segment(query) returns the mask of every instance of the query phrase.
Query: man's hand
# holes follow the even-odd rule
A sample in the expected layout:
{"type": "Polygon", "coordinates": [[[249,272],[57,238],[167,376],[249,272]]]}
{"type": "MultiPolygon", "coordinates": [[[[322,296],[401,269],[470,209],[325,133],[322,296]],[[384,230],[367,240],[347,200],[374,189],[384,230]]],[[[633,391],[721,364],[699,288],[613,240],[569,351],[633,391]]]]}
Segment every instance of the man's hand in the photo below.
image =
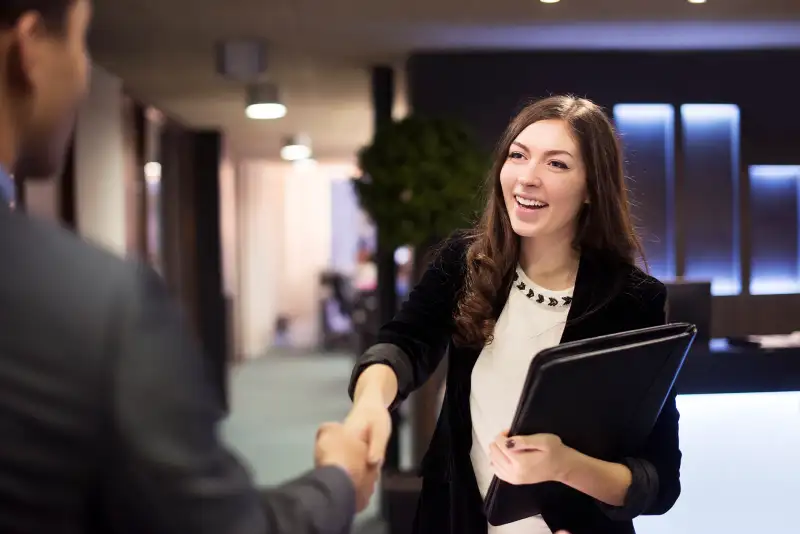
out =
{"type": "Polygon", "coordinates": [[[350,477],[356,489],[357,512],[361,511],[367,506],[374,491],[379,472],[378,468],[369,464],[368,459],[368,449],[366,437],[357,435],[345,429],[343,425],[338,423],[327,423],[322,425],[318,431],[315,449],[315,462],[317,466],[337,466],[343,469],[350,477]]]}

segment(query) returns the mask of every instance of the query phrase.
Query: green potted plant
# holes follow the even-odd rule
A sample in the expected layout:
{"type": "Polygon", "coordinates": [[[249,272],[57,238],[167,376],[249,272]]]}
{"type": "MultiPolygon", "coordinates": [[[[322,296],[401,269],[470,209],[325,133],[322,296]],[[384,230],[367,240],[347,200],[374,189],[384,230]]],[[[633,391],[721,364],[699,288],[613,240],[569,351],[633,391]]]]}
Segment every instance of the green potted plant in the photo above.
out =
{"type": "Polygon", "coordinates": [[[455,230],[470,224],[478,208],[482,183],[487,173],[489,160],[466,127],[457,121],[411,115],[404,119],[387,124],[376,132],[373,142],[359,152],[359,164],[364,176],[356,182],[357,192],[362,206],[372,219],[377,228],[379,242],[391,248],[407,245],[418,247],[430,246],[431,241],[445,237],[455,230]]]}

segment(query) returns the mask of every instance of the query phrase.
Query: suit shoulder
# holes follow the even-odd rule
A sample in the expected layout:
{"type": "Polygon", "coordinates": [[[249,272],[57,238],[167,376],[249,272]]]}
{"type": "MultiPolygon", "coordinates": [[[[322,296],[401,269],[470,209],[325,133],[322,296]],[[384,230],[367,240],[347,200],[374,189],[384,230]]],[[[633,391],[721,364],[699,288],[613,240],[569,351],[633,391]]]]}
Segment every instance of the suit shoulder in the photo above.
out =
{"type": "Polygon", "coordinates": [[[11,230],[17,234],[15,242],[19,243],[14,252],[24,261],[20,263],[32,272],[31,280],[42,280],[54,290],[62,287],[66,293],[74,296],[84,295],[79,301],[87,305],[97,301],[98,297],[112,293],[117,294],[126,286],[130,287],[136,278],[138,269],[136,264],[101,246],[91,243],[67,228],[50,222],[26,217],[18,217],[11,230]]]}
{"type": "Polygon", "coordinates": [[[15,309],[15,322],[20,325],[20,355],[38,350],[43,358],[55,361],[70,361],[69,379],[76,384],[98,384],[103,381],[113,346],[121,333],[125,319],[138,304],[140,281],[137,267],[115,254],[85,241],[69,230],[47,221],[33,219],[20,214],[0,220],[0,237],[5,247],[4,253],[15,260],[0,263],[0,272],[4,289],[4,304],[15,309]],[[35,331],[48,338],[44,345],[25,333],[35,331]]]}

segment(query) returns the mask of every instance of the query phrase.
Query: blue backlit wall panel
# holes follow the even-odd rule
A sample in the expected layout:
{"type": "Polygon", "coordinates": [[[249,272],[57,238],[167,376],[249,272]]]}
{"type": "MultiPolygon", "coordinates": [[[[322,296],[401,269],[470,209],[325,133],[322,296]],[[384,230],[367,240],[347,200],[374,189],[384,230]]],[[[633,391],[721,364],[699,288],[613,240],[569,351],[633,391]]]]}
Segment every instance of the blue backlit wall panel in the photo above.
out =
{"type": "Polygon", "coordinates": [[[681,106],[683,162],[683,186],[681,196],[682,207],[681,212],[685,241],[685,278],[692,280],[711,280],[713,295],[733,295],[741,292],[741,274],[739,256],[739,136],[740,118],[738,106],[726,104],[687,104],[681,106]]]}
{"type": "Polygon", "coordinates": [[[798,257],[800,250],[798,243],[798,185],[800,181],[800,166],[783,166],[762,165],[749,167],[750,193],[750,238],[751,244],[749,293],[754,294],[779,294],[800,292],[800,277],[798,257]]]}
{"type": "Polygon", "coordinates": [[[619,104],[614,107],[613,112],[617,129],[621,137],[626,163],[626,173],[629,178],[633,215],[643,242],[651,274],[661,279],[672,279],[675,275],[674,196],[674,130],[675,112],[673,106],[666,104],[619,104]]]}

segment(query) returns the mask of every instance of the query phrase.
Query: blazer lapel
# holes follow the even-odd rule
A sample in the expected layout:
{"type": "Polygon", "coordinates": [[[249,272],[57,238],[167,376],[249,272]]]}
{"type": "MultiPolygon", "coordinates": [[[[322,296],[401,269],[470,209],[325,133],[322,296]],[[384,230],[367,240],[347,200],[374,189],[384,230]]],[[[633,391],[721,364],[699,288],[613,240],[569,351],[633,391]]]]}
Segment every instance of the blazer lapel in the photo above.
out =
{"type": "Polygon", "coordinates": [[[593,321],[597,320],[595,313],[609,302],[619,292],[621,280],[621,269],[617,268],[590,252],[583,252],[580,259],[573,297],[568,314],[566,326],[561,338],[561,344],[584,338],[584,333],[590,328],[593,321]]]}
{"type": "MultiPolygon", "coordinates": [[[[590,252],[583,252],[580,258],[573,297],[568,314],[566,327],[559,342],[564,343],[585,338],[585,333],[599,318],[594,314],[598,309],[603,307],[619,292],[621,280],[620,274],[624,271],[590,252]]],[[[464,367],[466,373],[470,374],[480,354],[480,349],[463,348],[458,350],[457,364],[464,367]]],[[[504,286],[497,296],[494,308],[494,316],[497,320],[507,301],[513,280],[513,271],[504,282],[504,286]]],[[[450,358],[452,366],[454,358],[450,358]]]]}

